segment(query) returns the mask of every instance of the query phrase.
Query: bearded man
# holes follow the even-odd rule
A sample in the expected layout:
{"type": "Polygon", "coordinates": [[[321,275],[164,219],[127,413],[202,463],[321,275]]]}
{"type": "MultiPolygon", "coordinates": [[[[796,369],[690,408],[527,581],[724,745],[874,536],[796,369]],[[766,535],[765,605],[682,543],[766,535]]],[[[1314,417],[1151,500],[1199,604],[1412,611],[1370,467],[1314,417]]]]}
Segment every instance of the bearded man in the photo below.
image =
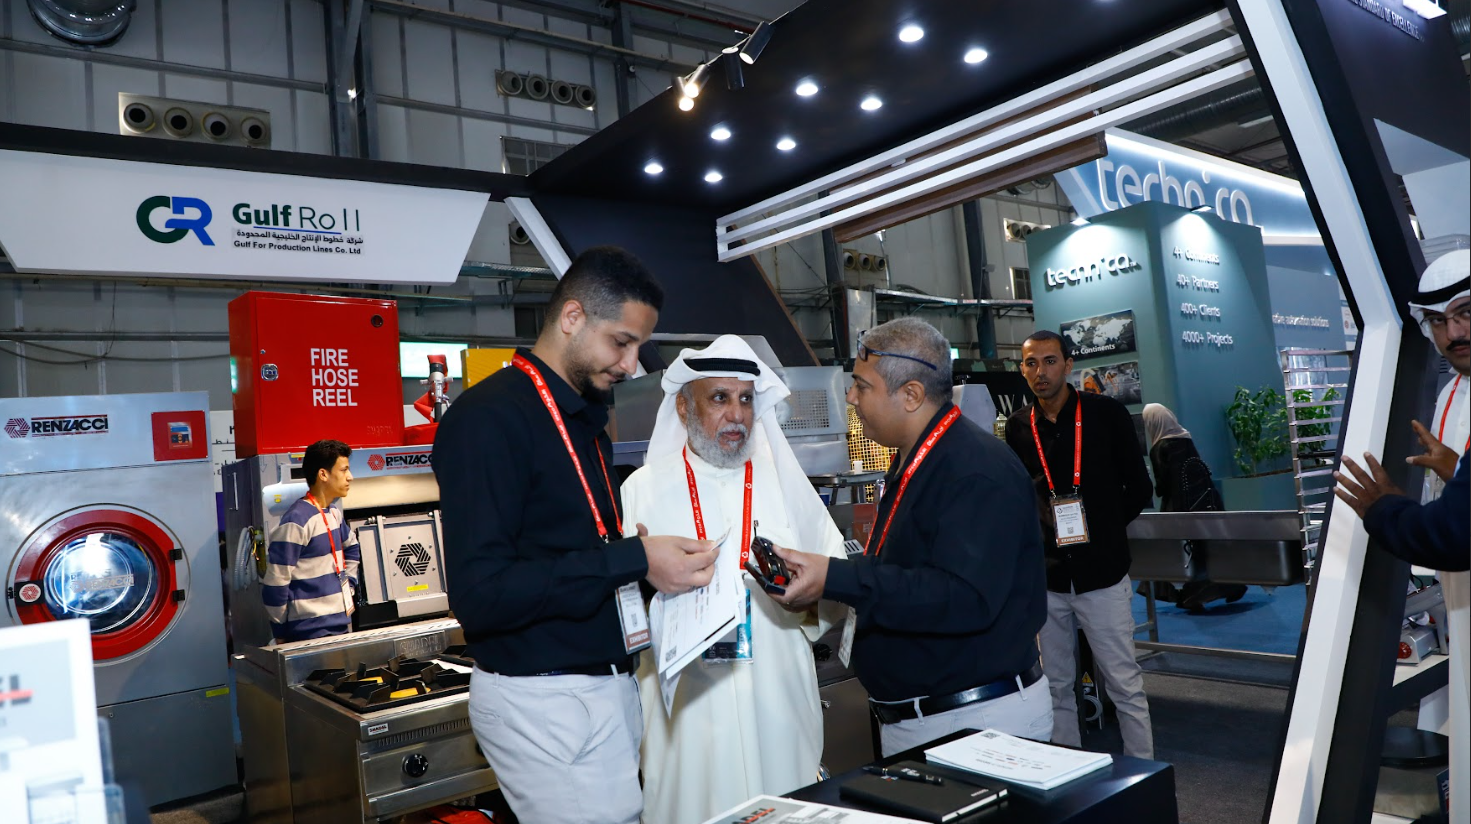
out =
{"type": "MultiPolygon", "coordinates": [[[[789,612],[763,594],[750,592],[759,586],[734,558],[757,535],[781,546],[840,558],[844,541],[780,430],[775,408],[791,392],[742,339],[726,334],[703,350],[685,349],[663,376],[664,397],[644,465],[622,485],[627,535],[640,530],[712,540],[728,534],[718,575],[727,575],[741,607],[736,630],[676,673],[677,682],[661,684],[655,655],[645,657],[638,671],[646,727],[643,741],[644,821],[659,824],[705,820],[758,794],[783,794],[816,780],[823,739],[818,688],[811,646],[836,613],[789,612]],[[663,690],[674,693],[667,712],[663,690]]],[[[650,621],[657,634],[662,618],[662,597],[651,603],[650,621]]]]}

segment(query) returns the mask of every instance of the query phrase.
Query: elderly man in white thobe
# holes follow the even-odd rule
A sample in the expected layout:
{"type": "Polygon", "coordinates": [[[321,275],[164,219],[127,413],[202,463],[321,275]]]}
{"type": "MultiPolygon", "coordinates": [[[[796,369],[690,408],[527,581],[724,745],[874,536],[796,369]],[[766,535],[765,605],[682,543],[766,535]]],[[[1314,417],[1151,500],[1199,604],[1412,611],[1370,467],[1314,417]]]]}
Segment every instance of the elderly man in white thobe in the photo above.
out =
{"type": "MultiPolygon", "coordinates": [[[[725,566],[733,599],[741,603],[740,638],[725,637],[661,684],[655,655],[645,655],[638,673],[646,727],[643,743],[644,823],[663,824],[703,821],[758,794],[782,794],[815,781],[823,745],[823,727],[811,644],[831,623],[834,615],[791,614],[762,593],[753,578],[733,564],[725,566]],[[666,710],[665,690],[673,693],[666,710]]],[[[776,407],[791,392],[743,340],[727,334],[703,350],[686,349],[666,371],[661,382],[665,393],[644,464],[622,486],[625,531],[645,528],[655,534],[729,536],[723,545],[733,558],[753,533],[783,547],[836,556],[843,555],[843,539],[779,429],[776,407]]],[[[651,603],[650,624],[658,633],[664,599],[651,603]]]]}

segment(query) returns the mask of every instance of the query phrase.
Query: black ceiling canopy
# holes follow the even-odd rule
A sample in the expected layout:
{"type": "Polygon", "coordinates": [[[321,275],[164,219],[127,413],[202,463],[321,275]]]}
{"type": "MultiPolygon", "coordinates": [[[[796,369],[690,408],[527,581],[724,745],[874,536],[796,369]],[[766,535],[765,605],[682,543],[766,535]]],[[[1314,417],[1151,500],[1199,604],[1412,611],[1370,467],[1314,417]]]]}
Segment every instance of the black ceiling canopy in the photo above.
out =
{"type": "Polygon", "coordinates": [[[691,112],[677,109],[678,90],[669,89],[536,172],[529,181],[537,192],[664,202],[723,212],[743,207],[980,111],[1223,7],[1218,0],[811,0],[775,22],[772,38],[754,65],[743,66],[744,88],[729,90],[720,60],[715,61],[691,112]],[[923,38],[902,43],[899,31],[909,24],[922,28],[923,38]],[[804,80],[817,84],[818,93],[802,98],[794,90],[804,80]],[[966,63],[965,53],[978,47],[988,54],[980,63],[966,63]],[[870,112],[859,105],[869,95],[883,104],[870,112]],[[719,127],[729,131],[729,138],[718,142],[710,134],[719,127]],[[782,137],[797,143],[789,152],[776,148],[782,137]],[[719,183],[707,183],[704,176],[713,171],[723,176],[719,183]],[[656,176],[644,172],[651,161],[663,168],[656,176]]]}

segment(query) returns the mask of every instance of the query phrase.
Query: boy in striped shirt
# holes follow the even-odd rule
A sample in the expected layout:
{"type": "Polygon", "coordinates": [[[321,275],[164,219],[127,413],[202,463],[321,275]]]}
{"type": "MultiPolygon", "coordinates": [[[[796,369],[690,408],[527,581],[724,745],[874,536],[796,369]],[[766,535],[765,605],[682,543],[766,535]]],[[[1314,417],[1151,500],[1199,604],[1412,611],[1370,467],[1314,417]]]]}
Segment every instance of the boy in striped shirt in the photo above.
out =
{"type": "Polygon", "coordinates": [[[276,641],[284,643],[349,632],[361,556],[356,537],[344,519],[341,499],[348,493],[352,478],[349,466],[350,447],[339,440],[321,440],[306,448],[302,469],[310,483],[308,494],[291,505],[272,534],[268,552],[268,568],[263,581],[262,597],[276,641]]]}

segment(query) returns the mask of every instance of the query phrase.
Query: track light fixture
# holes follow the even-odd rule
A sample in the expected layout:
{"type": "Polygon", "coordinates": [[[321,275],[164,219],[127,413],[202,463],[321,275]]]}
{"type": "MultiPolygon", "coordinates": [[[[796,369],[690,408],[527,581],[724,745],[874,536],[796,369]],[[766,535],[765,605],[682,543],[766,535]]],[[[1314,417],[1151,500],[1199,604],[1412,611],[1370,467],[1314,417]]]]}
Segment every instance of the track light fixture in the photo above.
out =
{"type": "Polygon", "coordinates": [[[694,101],[691,97],[681,96],[678,102],[678,108],[682,111],[688,112],[692,110],[694,106],[694,101]]]}
{"type": "Polygon", "coordinates": [[[692,99],[697,98],[702,90],[708,78],[709,64],[701,62],[691,73],[680,80],[680,85],[685,97],[692,99]]]}
{"type": "Polygon", "coordinates": [[[743,64],[739,56],[738,51],[732,48],[724,51],[720,58],[728,90],[736,91],[744,88],[743,64]]]}
{"type": "Polygon", "coordinates": [[[741,45],[739,49],[740,60],[749,65],[754,64],[770,40],[772,35],[773,29],[770,23],[763,20],[741,45]]]}

